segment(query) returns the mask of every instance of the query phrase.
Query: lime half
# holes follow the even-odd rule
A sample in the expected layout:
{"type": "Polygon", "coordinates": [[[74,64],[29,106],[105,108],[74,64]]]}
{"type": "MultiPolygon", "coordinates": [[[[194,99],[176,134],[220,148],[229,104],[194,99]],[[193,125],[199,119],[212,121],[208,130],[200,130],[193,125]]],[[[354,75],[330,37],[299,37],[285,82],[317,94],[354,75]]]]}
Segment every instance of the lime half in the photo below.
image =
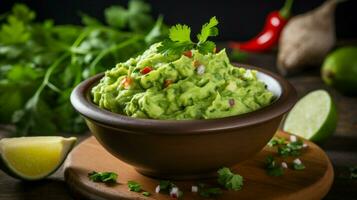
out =
{"type": "Polygon", "coordinates": [[[337,114],[336,107],[330,95],[324,90],[317,90],[312,92],[311,92],[298,101],[296,105],[292,109],[286,118],[283,126],[283,130],[297,135],[309,140],[316,142],[323,142],[330,136],[334,133],[337,125],[337,114]]]}
{"type": "Polygon", "coordinates": [[[49,136],[47,137],[29,137],[11,138],[7,138],[0,140],[0,147],[1,161],[0,165],[3,170],[13,177],[26,180],[36,180],[44,178],[54,172],[63,162],[67,155],[73,147],[76,141],[75,137],[66,138],[54,136],[49,136]]]}

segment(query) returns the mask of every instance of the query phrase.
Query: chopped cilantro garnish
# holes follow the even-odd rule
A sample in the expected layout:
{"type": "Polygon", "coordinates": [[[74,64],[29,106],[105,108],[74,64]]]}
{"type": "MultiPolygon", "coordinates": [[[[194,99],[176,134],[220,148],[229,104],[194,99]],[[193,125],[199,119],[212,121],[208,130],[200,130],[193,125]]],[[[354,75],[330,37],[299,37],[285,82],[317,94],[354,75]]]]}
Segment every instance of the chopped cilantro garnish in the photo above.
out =
{"type": "Polygon", "coordinates": [[[134,181],[128,181],[128,182],[127,184],[130,191],[139,192],[142,190],[141,185],[138,183],[134,181]]]}
{"type": "Polygon", "coordinates": [[[117,178],[118,175],[116,173],[112,172],[98,172],[94,171],[90,173],[88,173],[88,175],[89,179],[94,182],[101,182],[108,183],[112,183],[116,182],[117,178]]]}
{"type": "Polygon", "coordinates": [[[191,40],[191,30],[190,26],[178,24],[170,28],[169,33],[169,39],[164,40],[158,48],[158,52],[165,54],[181,54],[186,51],[193,49],[197,49],[200,53],[205,54],[210,53],[208,52],[213,52],[216,46],[214,42],[206,40],[211,36],[218,36],[218,30],[216,26],[218,25],[218,21],[216,17],[212,17],[209,22],[203,25],[200,34],[197,35],[198,42],[196,43],[191,40]]]}
{"type": "Polygon", "coordinates": [[[170,190],[174,187],[176,187],[176,185],[170,181],[166,180],[162,180],[162,182],[161,180],[159,184],[160,188],[160,191],[169,192],[170,192],[170,190]]]}
{"type": "Polygon", "coordinates": [[[275,160],[273,156],[268,156],[266,159],[266,166],[267,174],[271,176],[279,176],[283,175],[283,168],[279,165],[277,165],[275,160]]]}
{"type": "Polygon", "coordinates": [[[268,144],[268,146],[277,148],[277,151],[280,156],[299,156],[301,153],[302,148],[303,150],[303,144],[304,144],[302,140],[298,140],[293,142],[286,142],[285,138],[278,137],[274,137],[268,144]]]}
{"type": "Polygon", "coordinates": [[[200,196],[207,198],[213,198],[218,196],[222,194],[223,193],[221,189],[217,187],[208,187],[204,184],[199,184],[199,188],[198,192],[200,196]]]}
{"type": "Polygon", "coordinates": [[[142,192],[142,196],[143,195],[147,197],[151,195],[151,193],[146,191],[142,192]]]}
{"type": "Polygon", "coordinates": [[[300,163],[293,163],[293,169],[296,170],[304,170],[306,168],[304,164],[300,163]]]}
{"type": "Polygon", "coordinates": [[[286,140],[285,138],[281,137],[275,137],[269,141],[268,146],[273,147],[280,145],[281,145],[285,144],[286,140]]]}
{"type": "Polygon", "coordinates": [[[232,173],[230,169],[226,167],[219,169],[218,171],[218,183],[223,186],[227,189],[232,190],[239,190],[242,188],[243,184],[243,177],[238,174],[236,174],[232,173]]]}

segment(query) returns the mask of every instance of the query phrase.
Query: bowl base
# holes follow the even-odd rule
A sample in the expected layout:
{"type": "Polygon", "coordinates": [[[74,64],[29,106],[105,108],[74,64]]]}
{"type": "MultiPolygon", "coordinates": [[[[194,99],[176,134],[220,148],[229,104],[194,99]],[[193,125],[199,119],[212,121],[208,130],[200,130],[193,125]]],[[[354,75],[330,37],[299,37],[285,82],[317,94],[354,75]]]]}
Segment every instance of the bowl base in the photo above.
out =
{"type": "Polygon", "coordinates": [[[209,179],[217,177],[217,171],[202,172],[196,173],[191,173],[193,174],[188,173],[182,174],[164,173],[160,172],[161,171],[155,172],[138,169],[134,169],[138,172],[143,175],[148,177],[157,179],[162,180],[196,180],[209,179]]]}

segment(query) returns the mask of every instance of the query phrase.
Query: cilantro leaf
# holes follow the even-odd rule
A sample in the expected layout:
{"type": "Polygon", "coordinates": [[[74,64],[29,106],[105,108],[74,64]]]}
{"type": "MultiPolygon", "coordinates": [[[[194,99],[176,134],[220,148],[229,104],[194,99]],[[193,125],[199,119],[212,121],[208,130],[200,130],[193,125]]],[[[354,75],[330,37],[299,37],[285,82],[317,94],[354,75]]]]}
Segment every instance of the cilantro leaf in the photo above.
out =
{"type": "Polygon", "coordinates": [[[238,174],[236,174],[232,173],[230,169],[226,167],[219,169],[218,172],[218,183],[223,186],[227,189],[236,191],[241,189],[243,185],[243,177],[238,174]]]}
{"type": "Polygon", "coordinates": [[[151,193],[146,191],[145,191],[141,193],[143,194],[142,195],[147,197],[151,195],[151,193]]]}
{"type": "Polygon", "coordinates": [[[23,43],[29,40],[30,36],[31,36],[29,31],[27,29],[23,21],[21,21],[15,17],[11,15],[7,18],[8,24],[6,24],[2,25],[0,32],[0,43],[7,44],[16,44],[23,43]]]}
{"type": "Polygon", "coordinates": [[[106,9],[105,12],[105,17],[106,21],[110,26],[121,29],[127,28],[127,27],[134,31],[136,31],[140,32],[145,31],[150,27],[152,26],[153,22],[153,20],[149,13],[151,9],[149,5],[140,0],[131,0],[128,5],[128,9],[123,8],[125,7],[119,6],[112,6],[106,9]]]}
{"type": "Polygon", "coordinates": [[[222,194],[223,193],[221,189],[217,187],[206,187],[206,185],[204,184],[199,184],[199,188],[198,192],[200,196],[207,198],[213,198],[218,196],[222,194]]]}
{"type": "Polygon", "coordinates": [[[267,174],[271,176],[282,176],[283,174],[283,168],[279,165],[277,165],[275,160],[273,156],[269,155],[266,159],[265,162],[266,166],[267,174]]]}
{"type": "Polygon", "coordinates": [[[105,12],[105,17],[107,24],[108,24],[113,27],[121,29],[125,27],[127,25],[128,15],[126,9],[121,6],[112,6],[110,7],[105,9],[104,14],[105,12]]]}
{"type": "Polygon", "coordinates": [[[306,168],[304,164],[302,163],[293,163],[293,169],[296,170],[304,170],[306,168]]]}
{"type": "Polygon", "coordinates": [[[130,191],[139,192],[143,189],[141,188],[142,186],[138,183],[134,181],[128,181],[128,182],[127,184],[130,191]]]}
{"type": "Polygon", "coordinates": [[[172,26],[169,30],[169,37],[172,41],[176,42],[185,43],[192,43],[190,36],[191,32],[191,28],[186,25],[176,24],[178,25],[172,26]]]}
{"type": "Polygon", "coordinates": [[[158,48],[158,53],[169,54],[173,54],[180,55],[185,51],[193,49],[197,49],[201,54],[213,53],[216,46],[214,42],[210,41],[206,41],[209,36],[214,36],[218,35],[218,31],[217,27],[215,27],[218,23],[216,17],[212,17],[209,22],[203,25],[201,32],[197,37],[199,41],[196,43],[191,40],[191,28],[186,25],[176,24],[178,25],[172,26],[169,30],[169,39],[163,41],[158,48]]]}
{"type": "Polygon", "coordinates": [[[170,181],[166,180],[161,180],[159,184],[160,188],[160,191],[168,192],[174,187],[176,187],[176,185],[170,181]]]}
{"type": "Polygon", "coordinates": [[[199,43],[198,46],[197,44],[199,52],[203,54],[212,53],[214,53],[216,46],[214,42],[210,41],[207,41],[203,43],[199,43]]]}
{"type": "Polygon", "coordinates": [[[218,28],[216,27],[218,24],[218,19],[217,21],[216,17],[212,17],[208,23],[206,23],[202,26],[201,33],[197,35],[197,37],[199,41],[199,43],[203,43],[206,42],[207,38],[211,36],[217,36],[218,34],[218,28]]]}
{"type": "Polygon", "coordinates": [[[117,174],[113,172],[98,172],[94,171],[89,173],[88,172],[88,176],[91,181],[96,182],[111,183],[115,183],[117,179],[117,174]]]}
{"type": "Polygon", "coordinates": [[[22,4],[15,4],[12,10],[13,14],[13,16],[17,18],[17,19],[26,23],[27,22],[29,22],[35,19],[36,15],[36,13],[29,9],[26,5],[22,4]]]}

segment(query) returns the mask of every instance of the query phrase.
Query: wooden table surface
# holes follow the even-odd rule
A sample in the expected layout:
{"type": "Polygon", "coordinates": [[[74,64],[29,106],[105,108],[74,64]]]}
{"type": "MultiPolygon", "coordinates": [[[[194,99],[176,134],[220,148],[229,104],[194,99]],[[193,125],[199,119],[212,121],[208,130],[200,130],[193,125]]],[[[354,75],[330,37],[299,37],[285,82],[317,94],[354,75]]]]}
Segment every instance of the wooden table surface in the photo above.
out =
{"type": "MultiPolygon", "coordinates": [[[[321,147],[327,152],[333,164],[335,172],[335,179],[332,187],[325,199],[332,200],[330,199],[357,200],[357,180],[352,180],[345,177],[349,174],[348,170],[350,166],[357,166],[357,97],[346,97],[341,95],[333,89],[324,85],[320,78],[318,70],[309,70],[309,71],[287,78],[294,85],[298,92],[299,98],[310,91],[317,89],[327,89],[336,101],[339,114],[339,119],[337,131],[331,139],[321,147]]],[[[0,200],[17,200],[21,199],[32,200],[60,200],[73,199],[70,194],[68,189],[64,181],[62,168],[53,175],[44,181],[27,183],[16,180],[8,176],[0,170],[0,200]]],[[[247,58],[246,63],[270,69],[275,72],[275,53],[268,54],[252,55],[247,58]]],[[[5,132],[0,130],[0,138],[6,136],[5,132]]],[[[85,139],[88,135],[79,136],[80,140],[85,139]]]]}

